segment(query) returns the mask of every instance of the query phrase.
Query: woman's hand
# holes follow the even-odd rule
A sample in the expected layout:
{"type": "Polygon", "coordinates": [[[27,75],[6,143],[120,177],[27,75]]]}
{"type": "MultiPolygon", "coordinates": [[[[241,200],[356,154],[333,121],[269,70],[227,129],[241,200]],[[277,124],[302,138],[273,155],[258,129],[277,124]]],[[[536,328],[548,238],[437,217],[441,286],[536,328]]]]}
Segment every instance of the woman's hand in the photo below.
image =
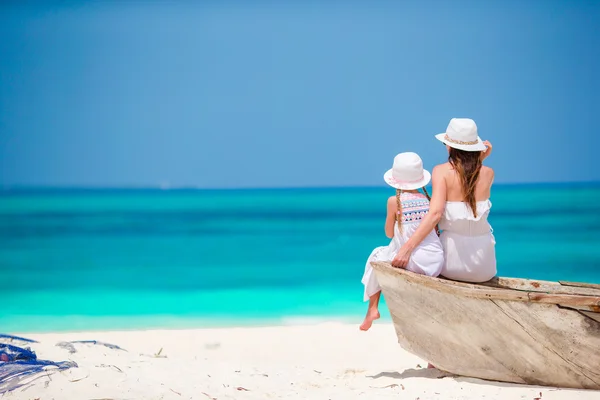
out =
{"type": "Polygon", "coordinates": [[[412,251],[409,250],[406,245],[403,245],[391,263],[393,267],[401,268],[405,269],[407,267],[412,251]]]}
{"type": "Polygon", "coordinates": [[[482,143],[487,147],[486,150],[482,151],[481,155],[481,159],[482,161],[490,155],[492,151],[492,144],[488,141],[487,140],[482,143]]]}

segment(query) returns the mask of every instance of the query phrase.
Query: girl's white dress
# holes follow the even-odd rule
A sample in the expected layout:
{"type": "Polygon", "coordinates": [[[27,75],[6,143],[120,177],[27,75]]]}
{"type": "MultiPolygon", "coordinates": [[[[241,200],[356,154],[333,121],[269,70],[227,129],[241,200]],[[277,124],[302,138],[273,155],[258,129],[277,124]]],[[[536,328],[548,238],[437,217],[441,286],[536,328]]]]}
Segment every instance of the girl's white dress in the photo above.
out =
{"type": "MultiPolygon", "coordinates": [[[[365,288],[364,293],[364,301],[381,290],[370,262],[377,261],[391,262],[401,247],[414,233],[429,210],[429,202],[424,194],[403,192],[400,196],[402,232],[399,228],[399,221],[394,224],[394,236],[388,246],[384,246],[374,249],[367,261],[362,281],[365,288]]],[[[441,273],[444,263],[443,247],[436,233],[432,230],[412,253],[406,269],[413,272],[430,276],[437,276],[441,273]]]]}
{"type": "Polygon", "coordinates": [[[492,203],[488,200],[476,202],[477,217],[474,216],[472,211],[465,202],[447,202],[444,214],[439,224],[442,233],[440,239],[444,248],[446,260],[441,274],[448,279],[470,282],[484,282],[494,277],[496,273],[495,239],[492,233],[493,231],[488,221],[488,217],[492,203]]]}

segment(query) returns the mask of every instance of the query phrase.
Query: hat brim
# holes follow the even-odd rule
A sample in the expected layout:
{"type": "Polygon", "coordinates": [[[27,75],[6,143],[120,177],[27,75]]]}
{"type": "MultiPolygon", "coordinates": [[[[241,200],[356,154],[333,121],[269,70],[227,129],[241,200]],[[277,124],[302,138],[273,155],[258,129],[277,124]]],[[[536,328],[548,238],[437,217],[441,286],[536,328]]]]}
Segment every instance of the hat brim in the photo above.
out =
{"type": "Polygon", "coordinates": [[[441,133],[436,135],[435,134],[436,139],[449,146],[460,150],[473,152],[478,151],[484,151],[487,149],[483,142],[478,135],[477,140],[477,144],[469,145],[458,144],[445,140],[446,133],[441,133]]]}
{"type": "Polygon", "coordinates": [[[405,182],[400,182],[395,179],[392,174],[394,169],[389,169],[384,175],[384,179],[387,184],[392,187],[397,189],[406,190],[413,190],[421,188],[425,186],[429,183],[431,179],[431,175],[429,171],[423,169],[423,178],[419,181],[407,183],[405,182]]]}

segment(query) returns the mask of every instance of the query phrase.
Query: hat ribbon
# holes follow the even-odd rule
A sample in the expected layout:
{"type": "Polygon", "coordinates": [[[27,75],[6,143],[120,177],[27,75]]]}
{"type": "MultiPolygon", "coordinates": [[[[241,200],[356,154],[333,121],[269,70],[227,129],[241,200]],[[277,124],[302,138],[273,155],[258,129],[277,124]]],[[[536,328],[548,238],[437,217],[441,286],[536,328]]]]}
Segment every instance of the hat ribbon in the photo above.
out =
{"type": "Polygon", "coordinates": [[[446,134],[444,138],[445,140],[455,144],[464,145],[473,145],[478,144],[478,140],[472,141],[462,141],[456,140],[451,138],[446,134]]]}

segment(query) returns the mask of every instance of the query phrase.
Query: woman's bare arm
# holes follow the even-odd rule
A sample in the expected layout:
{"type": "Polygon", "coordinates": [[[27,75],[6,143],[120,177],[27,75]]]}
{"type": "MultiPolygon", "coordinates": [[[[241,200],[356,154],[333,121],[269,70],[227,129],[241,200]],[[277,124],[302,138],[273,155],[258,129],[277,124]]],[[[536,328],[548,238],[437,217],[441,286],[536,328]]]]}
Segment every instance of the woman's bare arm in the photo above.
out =
{"type": "Polygon", "coordinates": [[[392,265],[396,267],[405,268],[410,258],[411,253],[434,228],[440,220],[444,212],[446,203],[446,184],[444,176],[445,172],[443,164],[433,168],[432,181],[432,189],[433,193],[431,198],[429,211],[415,232],[407,242],[402,247],[392,262],[392,265]]]}
{"type": "Polygon", "coordinates": [[[385,225],[385,232],[387,237],[391,239],[394,235],[394,226],[396,221],[397,203],[396,197],[394,195],[388,199],[387,204],[387,213],[385,225]]]}

